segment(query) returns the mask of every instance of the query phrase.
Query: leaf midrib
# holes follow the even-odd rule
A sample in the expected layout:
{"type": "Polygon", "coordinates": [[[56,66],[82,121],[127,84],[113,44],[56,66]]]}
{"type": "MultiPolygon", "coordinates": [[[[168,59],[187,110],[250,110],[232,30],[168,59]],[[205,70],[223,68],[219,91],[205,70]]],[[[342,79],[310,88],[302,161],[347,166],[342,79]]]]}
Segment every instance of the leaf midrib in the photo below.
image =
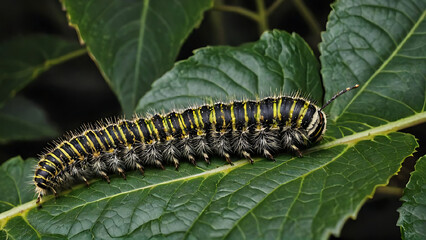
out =
{"type": "MultiPolygon", "coordinates": [[[[268,193],[268,195],[272,193],[277,189],[283,186],[293,182],[297,180],[301,179],[301,181],[298,192],[297,193],[286,213],[286,217],[282,223],[280,229],[281,230],[284,224],[287,219],[288,214],[291,210],[300,193],[301,188],[302,188],[305,177],[314,172],[318,170],[323,169],[327,166],[335,161],[345,153],[346,153],[349,148],[349,146],[348,146],[341,150],[341,152],[332,159],[317,167],[308,171],[307,172],[288,181],[282,183],[278,185],[268,193]]],[[[226,233],[223,238],[226,238],[232,231],[242,220],[262,203],[266,200],[266,197],[264,198],[249,209],[244,215],[240,217],[226,233]]],[[[284,232],[280,231],[279,234],[276,239],[281,239],[281,234],[284,232]]],[[[268,169],[266,172],[270,171],[272,169],[268,169]]],[[[285,164],[283,163],[278,166],[285,164]]],[[[274,167],[275,168],[279,166],[274,167]]]]}
{"type": "MultiPolygon", "coordinates": [[[[309,149],[304,152],[306,154],[321,150],[322,150],[345,144],[348,145],[352,145],[362,140],[367,140],[379,135],[384,135],[389,133],[425,122],[426,122],[426,111],[418,114],[387,124],[358,133],[335,140],[309,149]]],[[[104,200],[150,188],[153,188],[162,185],[166,185],[170,183],[189,180],[200,177],[205,177],[219,173],[226,173],[242,166],[249,164],[249,162],[245,160],[235,161],[233,166],[227,165],[193,175],[191,175],[163,182],[152,184],[144,187],[122,192],[102,198],[83,204],[77,205],[70,209],[68,211],[88,204],[104,200]]],[[[12,218],[15,216],[24,214],[29,210],[37,206],[35,199],[31,201],[2,213],[0,213],[0,224],[3,220],[12,218]]],[[[43,202],[50,200],[54,196],[45,196],[43,202]]],[[[263,158],[259,158],[254,160],[259,162],[263,158]]]]}
{"type": "Polygon", "coordinates": [[[415,23],[406,36],[389,56],[382,64],[371,76],[365,83],[361,85],[361,87],[358,92],[357,90],[354,96],[344,108],[337,117],[334,121],[336,121],[337,122],[340,117],[342,117],[347,110],[351,105],[364,91],[368,86],[373,79],[380,73],[382,72],[385,67],[389,64],[408,40],[414,33],[424,19],[425,15],[426,15],[426,11],[423,11],[423,13],[419,18],[417,22],[415,23]]]}
{"type": "Polygon", "coordinates": [[[138,84],[139,82],[140,64],[144,42],[145,31],[147,14],[148,13],[149,3],[150,0],[145,0],[143,3],[143,7],[140,19],[140,25],[138,43],[136,54],[136,57],[134,73],[134,85],[131,102],[132,112],[134,108],[137,96],[138,84]]]}
{"type": "MultiPolygon", "coordinates": [[[[137,188],[111,195],[88,202],[84,204],[80,204],[73,207],[63,212],[64,213],[68,212],[80,207],[90,204],[113,198],[123,195],[127,195],[131,193],[141,191],[147,189],[151,189],[162,185],[166,185],[177,182],[186,181],[200,177],[205,177],[219,173],[223,172],[225,173],[234,169],[248,164],[249,162],[245,160],[243,161],[238,161],[233,164],[235,165],[225,165],[221,167],[216,168],[212,170],[206,171],[196,174],[170,180],[149,185],[143,187],[137,188]]],[[[256,160],[259,161],[260,159],[256,160]]],[[[1,216],[0,219],[1,221],[1,216]]]]}

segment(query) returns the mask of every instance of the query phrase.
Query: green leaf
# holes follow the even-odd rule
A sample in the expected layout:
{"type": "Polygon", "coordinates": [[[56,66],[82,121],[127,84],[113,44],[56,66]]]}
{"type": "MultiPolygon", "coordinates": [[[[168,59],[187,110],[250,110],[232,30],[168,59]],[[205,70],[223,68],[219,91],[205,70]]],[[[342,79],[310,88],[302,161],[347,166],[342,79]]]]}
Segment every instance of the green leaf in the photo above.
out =
{"type": "Polygon", "coordinates": [[[0,143],[5,143],[10,141],[23,140],[33,140],[54,137],[60,135],[59,134],[55,127],[47,120],[46,113],[38,106],[32,102],[22,97],[17,97],[10,100],[0,109],[0,143]]]}
{"type": "MultiPolygon", "coordinates": [[[[425,121],[424,104],[425,100],[424,84],[419,77],[424,75],[424,70],[407,58],[397,59],[402,50],[413,49],[416,58],[421,62],[424,58],[424,47],[416,38],[422,36],[424,23],[424,7],[420,4],[422,13],[416,18],[408,32],[402,20],[400,26],[392,21],[391,13],[404,13],[397,19],[412,15],[401,6],[391,6],[396,2],[388,1],[378,4],[373,1],[350,7],[350,1],[342,1],[335,5],[322,47],[324,69],[323,74],[328,98],[335,92],[348,86],[351,80],[346,78],[349,74],[343,71],[345,66],[361,66],[356,78],[364,87],[341,97],[330,106],[331,120],[336,119],[338,123],[329,122],[328,142],[305,151],[303,158],[295,158],[288,154],[278,155],[276,163],[258,158],[253,166],[244,160],[235,161],[234,166],[222,165],[223,161],[215,160],[210,167],[201,162],[197,168],[184,163],[178,172],[169,167],[164,171],[148,169],[145,178],[134,172],[129,173],[127,181],[115,176],[110,184],[96,179],[88,189],[80,185],[71,191],[65,191],[61,197],[55,200],[50,196],[45,197],[42,209],[36,210],[34,200],[0,214],[1,235],[12,238],[24,238],[29,236],[67,238],[144,238],[239,239],[243,238],[324,239],[331,234],[338,235],[347,217],[354,217],[367,197],[371,196],[377,186],[386,184],[391,176],[399,170],[402,160],[413,152],[417,145],[413,136],[393,131],[425,121]],[[374,50],[382,62],[378,64],[371,60],[370,69],[362,68],[365,58],[355,58],[353,53],[360,54],[357,40],[345,34],[359,25],[359,16],[366,13],[365,17],[378,16],[370,21],[386,28],[387,18],[392,29],[402,34],[399,38],[394,38],[397,47],[389,50],[389,54],[378,44],[374,50]],[[388,100],[395,98],[399,101],[380,102],[370,88],[394,80],[393,69],[403,76],[391,88],[387,88],[388,100]],[[399,102],[416,110],[407,115],[395,102],[399,102]],[[342,64],[343,78],[331,77],[340,66],[342,64]],[[393,67],[389,74],[384,74],[387,67],[393,67]],[[405,64],[409,64],[404,71],[398,72],[405,64]],[[372,8],[379,9],[373,14],[368,10],[372,8]],[[352,24],[345,22],[346,18],[353,19],[352,24]],[[407,92],[406,85],[411,86],[407,92]]],[[[235,48],[225,47],[206,48],[198,51],[193,57],[180,63],[153,85],[153,89],[139,102],[138,111],[145,111],[150,108],[170,110],[170,103],[180,106],[189,102],[198,104],[205,98],[245,97],[250,98],[271,94],[271,90],[284,88],[284,92],[298,89],[311,94],[318,100],[322,97],[316,62],[306,45],[296,36],[276,31],[264,34],[258,42],[235,48]]],[[[386,34],[378,34],[373,45],[385,40],[386,34]]]]}
{"type": "Polygon", "coordinates": [[[10,159],[6,162],[1,165],[0,170],[0,175],[2,178],[0,188],[1,195],[0,196],[0,212],[3,212],[27,202],[35,198],[34,188],[30,185],[34,167],[36,163],[35,159],[29,159],[25,161],[19,156],[10,159]]]}
{"type": "Polygon", "coordinates": [[[404,196],[400,199],[405,203],[397,210],[400,214],[397,225],[401,227],[401,230],[403,239],[426,239],[426,156],[424,156],[418,160],[415,167],[415,171],[411,173],[411,177],[404,192],[404,196]]]}
{"type": "Polygon", "coordinates": [[[191,31],[200,24],[203,12],[212,6],[213,0],[181,0],[177,1],[161,0],[133,0],[129,1],[115,0],[63,0],[62,3],[68,14],[70,24],[77,29],[81,41],[86,43],[89,52],[120,101],[122,108],[126,114],[132,114],[138,101],[148,90],[152,82],[171,68],[182,44],[191,31]]]}
{"type": "Polygon", "coordinates": [[[12,97],[39,75],[53,66],[79,56],[85,54],[86,50],[81,48],[77,43],[69,42],[55,36],[45,35],[33,35],[31,36],[20,37],[1,43],[0,47],[0,107],[8,99],[12,97]]]}
{"type": "Polygon", "coordinates": [[[327,31],[322,35],[323,41],[320,46],[322,67],[322,72],[327,99],[340,90],[358,83],[361,85],[359,89],[343,95],[328,108],[330,119],[337,121],[338,129],[334,135],[339,136],[361,131],[406,117],[416,116],[425,111],[426,104],[426,67],[426,47],[425,43],[426,27],[426,1],[422,0],[387,1],[371,0],[354,1],[350,0],[342,0],[333,5],[334,10],[330,15],[327,25],[327,31]]]}
{"type": "MultiPolygon", "coordinates": [[[[367,198],[373,194],[376,187],[387,184],[390,177],[398,172],[404,158],[412,154],[417,145],[415,138],[408,134],[392,132],[419,119],[420,114],[410,118],[406,118],[345,137],[333,139],[329,137],[328,143],[309,148],[301,159],[288,154],[282,154],[276,157],[276,162],[257,158],[252,166],[245,160],[236,160],[232,166],[219,159],[213,159],[211,166],[199,160],[196,167],[184,162],[178,172],[170,165],[164,171],[148,168],[143,178],[138,172],[127,173],[127,181],[118,176],[111,176],[111,185],[99,179],[94,180],[88,188],[80,184],[70,191],[64,191],[57,200],[50,196],[43,197],[43,209],[36,209],[35,200],[0,214],[1,234],[18,239],[26,238],[23,234],[34,234],[44,237],[69,238],[113,238],[216,239],[240,239],[244,238],[263,239],[325,239],[331,234],[338,235],[346,219],[355,216],[367,198]]],[[[299,37],[278,31],[263,34],[258,42],[234,48],[222,47],[201,49],[192,58],[178,64],[154,85],[152,93],[160,92],[155,85],[167,87],[164,79],[176,78],[170,84],[191,82],[188,87],[198,84],[186,72],[207,79],[238,97],[237,93],[247,91],[247,97],[252,98],[270,86],[279,87],[291,82],[284,79],[293,73],[305,76],[319,76],[311,68],[318,66],[306,45],[299,37]],[[262,76],[253,84],[249,74],[262,76]],[[292,72],[287,69],[301,67],[301,71],[292,72]],[[208,59],[216,65],[206,67],[208,59]],[[227,78],[211,77],[228,74],[227,78]],[[302,67],[310,61],[310,67],[302,67]]],[[[170,88],[165,88],[164,102],[160,95],[151,94],[155,99],[145,103],[149,95],[141,100],[140,110],[144,110],[150,107],[166,107],[171,93],[170,88]]],[[[293,86],[301,85],[303,89],[312,90],[314,96],[321,97],[320,80],[311,81],[298,76],[293,86]]],[[[184,104],[184,99],[180,89],[175,85],[174,90],[180,98],[170,98],[177,104],[184,104]]],[[[208,89],[199,87],[193,95],[217,97],[206,93],[208,89]]],[[[212,86],[211,91],[220,91],[212,86]]]]}
{"type": "Polygon", "coordinates": [[[22,209],[13,209],[0,215],[2,229],[8,237],[21,239],[33,229],[41,236],[54,236],[60,238],[128,238],[207,239],[240,239],[244,238],[265,239],[275,238],[286,239],[324,239],[331,233],[337,234],[344,223],[344,219],[355,214],[366,197],[372,194],[378,184],[386,184],[389,177],[398,171],[402,159],[411,153],[417,145],[413,136],[401,133],[392,133],[385,136],[373,136],[363,133],[357,136],[361,141],[351,141],[328,148],[321,148],[300,158],[295,158],[287,154],[278,156],[275,162],[257,159],[253,166],[244,160],[236,161],[234,165],[222,165],[224,161],[214,161],[212,167],[200,162],[198,168],[184,163],[178,172],[170,167],[163,171],[151,169],[147,170],[145,177],[135,172],[129,174],[126,181],[117,176],[112,178],[111,184],[101,181],[96,181],[88,188],[78,188],[54,200],[47,197],[42,209],[35,209],[35,201],[30,202],[22,209]],[[27,224],[23,224],[20,218],[24,218],[27,224]],[[10,234],[11,230],[15,230],[16,234],[10,234]]]}
{"type": "Polygon", "coordinates": [[[298,91],[308,95],[312,99],[320,102],[323,94],[319,76],[319,65],[312,52],[304,40],[295,34],[291,35],[277,30],[264,33],[259,41],[238,47],[209,47],[197,50],[195,55],[184,61],[179,62],[174,68],[154,83],[151,90],[141,99],[137,107],[136,112],[145,112],[152,109],[163,110],[167,111],[176,107],[183,107],[206,102],[206,99],[223,100],[247,98],[254,99],[258,96],[262,97],[282,93],[291,94],[298,91]]]}

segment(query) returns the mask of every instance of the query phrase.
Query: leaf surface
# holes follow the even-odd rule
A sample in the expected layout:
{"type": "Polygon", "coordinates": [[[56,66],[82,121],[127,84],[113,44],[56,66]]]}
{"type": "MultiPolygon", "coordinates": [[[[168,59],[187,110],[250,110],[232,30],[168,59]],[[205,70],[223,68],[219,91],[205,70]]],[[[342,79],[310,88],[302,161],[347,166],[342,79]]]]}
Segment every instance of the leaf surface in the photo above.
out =
{"type": "Polygon", "coordinates": [[[122,109],[126,114],[131,115],[138,101],[148,90],[152,82],[171,68],[182,44],[192,30],[201,23],[203,12],[212,6],[212,0],[181,0],[177,1],[163,0],[131,0],[127,1],[115,0],[106,1],[102,0],[62,0],[63,5],[67,12],[70,24],[77,29],[81,41],[85,43],[90,54],[121,103],[122,109]]]}
{"type": "Polygon", "coordinates": [[[59,135],[57,129],[47,120],[46,113],[38,106],[32,102],[22,97],[16,97],[8,101],[0,110],[0,143],[5,143],[18,140],[32,140],[55,137],[59,135]]]}
{"type": "Polygon", "coordinates": [[[58,37],[49,35],[30,35],[32,36],[18,37],[18,38],[3,42],[0,45],[0,107],[8,99],[12,97],[39,75],[53,66],[79,56],[85,54],[86,50],[81,48],[78,44],[66,41],[58,37]]]}
{"type": "Polygon", "coordinates": [[[342,96],[328,107],[330,119],[335,120],[338,126],[337,135],[347,135],[404,118],[421,114],[426,110],[426,46],[425,42],[426,28],[426,1],[422,0],[387,1],[371,0],[352,1],[348,0],[342,0],[334,5],[327,24],[327,30],[322,36],[323,41],[320,46],[323,79],[326,92],[326,100],[337,92],[356,83],[360,83],[360,88],[342,96]]]}
{"type": "Polygon", "coordinates": [[[175,67],[154,83],[151,90],[141,99],[137,107],[136,112],[146,112],[153,109],[169,111],[174,108],[179,108],[204,103],[210,100],[217,100],[230,101],[230,99],[254,99],[282,93],[289,95],[299,92],[303,95],[309,95],[310,99],[320,102],[323,94],[319,76],[319,65],[311,50],[303,39],[295,34],[291,35],[277,30],[271,32],[267,32],[262,35],[259,41],[243,45],[239,47],[208,47],[197,50],[194,55],[187,60],[177,63],[175,67]]]}
{"type": "MultiPolygon", "coordinates": [[[[278,238],[283,239],[324,239],[331,233],[337,233],[344,223],[343,219],[355,214],[367,195],[371,195],[378,184],[385,184],[390,176],[399,170],[401,160],[411,153],[417,145],[413,136],[401,133],[392,133],[386,136],[369,137],[368,135],[359,135],[360,139],[366,137],[371,139],[339,145],[307,154],[302,158],[296,158],[289,155],[280,155],[275,163],[271,161],[258,159],[253,165],[244,160],[237,161],[233,166],[225,165],[217,159],[211,167],[200,162],[198,168],[184,163],[178,172],[169,167],[165,171],[149,169],[144,177],[135,172],[129,174],[126,182],[117,176],[112,178],[111,184],[97,180],[88,188],[79,188],[55,200],[51,199],[43,204],[43,208],[38,210],[34,208],[34,201],[24,214],[27,224],[17,226],[18,216],[7,222],[6,215],[12,212],[3,213],[0,218],[4,222],[3,231],[7,233],[12,229],[22,234],[26,234],[34,228],[39,236],[54,236],[62,238],[104,238],[124,237],[131,238],[204,239],[278,238]]],[[[23,235],[17,234],[8,237],[23,238],[23,235]]]]}
{"type": "MultiPolygon", "coordinates": [[[[338,122],[329,121],[326,142],[306,150],[303,158],[296,158],[289,154],[282,154],[276,157],[276,162],[258,158],[252,166],[245,160],[235,160],[233,166],[224,164],[224,160],[214,159],[209,167],[199,160],[197,168],[184,162],[178,172],[170,166],[165,170],[147,169],[144,177],[135,172],[128,173],[126,181],[114,175],[110,184],[100,180],[94,180],[89,188],[80,185],[71,191],[65,191],[60,198],[45,197],[42,210],[35,209],[35,200],[0,214],[1,234],[19,239],[25,234],[61,238],[126,238],[189,239],[240,239],[244,238],[267,239],[327,239],[330,234],[338,235],[346,219],[355,216],[365,200],[373,194],[376,187],[387,184],[390,177],[398,172],[404,158],[412,154],[417,145],[415,138],[408,134],[394,132],[399,129],[423,122],[426,117],[424,110],[408,116],[398,112],[392,104],[380,106],[381,111],[396,112],[393,119],[371,123],[373,112],[378,110],[368,101],[375,96],[364,96],[356,107],[372,111],[365,115],[358,113],[353,118],[354,123],[365,127],[342,126],[339,117],[343,112],[335,112],[338,122]]],[[[279,31],[264,33],[260,41],[237,47],[214,47],[201,49],[192,57],[177,64],[174,68],[153,84],[153,88],[139,102],[138,111],[143,112],[153,108],[159,111],[190,104],[199,104],[207,98],[217,99],[246,97],[251,99],[271,94],[284,88],[285,94],[299,89],[320,101],[323,94],[319,81],[318,64],[307,46],[298,36],[279,31]]],[[[326,86],[342,84],[346,87],[352,83],[350,79],[343,78],[333,81],[323,73],[326,86]]],[[[424,99],[424,91],[406,91],[402,100],[409,104],[408,97],[424,99]]],[[[356,90],[337,99],[349,103],[356,90]]],[[[417,76],[418,71],[411,68],[406,71],[407,76],[417,76]]],[[[337,46],[343,44],[351,38],[335,39],[337,46]]],[[[334,22],[326,32],[331,32],[333,26],[342,23],[334,22]]],[[[339,5],[335,5],[335,14],[339,13],[339,5]]],[[[336,60],[335,64],[347,64],[343,61],[336,60]]],[[[341,1],[342,10],[348,1],[341,1]]],[[[373,78],[369,84],[375,83],[378,78],[373,78]]],[[[381,65],[372,65],[377,71],[381,65]]],[[[331,95],[333,91],[329,89],[325,93],[331,95]]]]}
{"type": "Polygon", "coordinates": [[[426,156],[424,156],[418,160],[415,167],[415,171],[411,173],[411,177],[404,191],[404,196],[400,199],[405,203],[397,210],[400,214],[397,225],[401,227],[401,231],[403,239],[411,240],[412,239],[426,239],[426,156]]]}
{"type": "Polygon", "coordinates": [[[0,170],[0,176],[2,176],[2,179],[0,187],[0,192],[2,193],[0,196],[0,212],[3,212],[17,206],[25,203],[33,199],[35,195],[33,189],[33,187],[28,184],[31,182],[31,177],[33,173],[33,168],[36,163],[35,159],[29,159],[25,161],[19,156],[11,159],[1,165],[0,170]]]}

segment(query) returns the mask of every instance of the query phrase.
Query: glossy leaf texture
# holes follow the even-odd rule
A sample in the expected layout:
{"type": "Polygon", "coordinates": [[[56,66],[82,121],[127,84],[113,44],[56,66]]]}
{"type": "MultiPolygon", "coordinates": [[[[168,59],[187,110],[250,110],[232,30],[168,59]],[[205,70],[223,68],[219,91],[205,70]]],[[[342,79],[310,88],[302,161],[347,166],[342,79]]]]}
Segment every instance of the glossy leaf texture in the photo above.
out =
{"type": "Polygon", "coordinates": [[[283,93],[289,95],[300,94],[320,103],[323,93],[319,76],[319,65],[311,50],[303,39],[296,34],[290,34],[276,30],[263,34],[258,42],[243,45],[239,47],[208,47],[197,50],[193,56],[184,61],[177,63],[175,67],[154,83],[151,90],[141,99],[137,107],[136,112],[146,112],[153,109],[169,111],[174,108],[181,108],[217,100],[229,101],[233,99],[254,99],[283,93]]]}
{"type": "Polygon", "coordinates": [[[322,34],[323,41],[320,46],[322,70],[322,74],[326,91],[326,99],[330,98],[335,93],[356,83],[360,84],[360,88],[342,96],[327,109],[330,119],[337,121],[338,128],[331,135],[340,136],[350,134],[392,122],[405,117],[415,117],[424,114],[426,106],[426,46],[425,42],[426,34],[426,0],[406,0],[402,1],[394,0],[385,1],[377,0],[362,0],[358,1],[342,0],[334,4],[327,25],[327,31],[322,34]]]}
{"type": "Polygon", "coordinates": [[[11,141],[45,139],[54,137],[59,135],[57,129],[48,120],[45,111],[43,110],[37,105],[27,99],[18,96],[6,102],[4,106],[0,108],[0,143],[6,143],[11,141]]]}
{"type": "Polygon", "coordinates": [[[63,5],[67,12],[70,24],[77,29],[80,40],[85,43],[90,54],[119,100],[125,114],[132,115],[138,100],[148,91],[152,82],[171,68],[182,44],[192,30],[200,24],[204,11],[210,8],[213,4],[213,0],[130,0],[126,1],[118,0],[62,0],[63,5]]]}
{"type": "Polygon", "coordinates": [[[401,230],[403,239],[411,240],[412,239],[426,239],[426,156],[424,156],[418,160],[415,167],[415,171],[411,173],[411,177],[409,183],[408,183],[403,196],[401,199],[404,203],[398,210],[400,214],[397,225],[401,227],[401,230]]]}
{"type": "Polygon", "coordinates": [[[77,43],[67,41],[55,36],[47,35],[32,35],[30,36],[23,36],[0,43],[0,106],[2,106],[7,99],[11,98],[39,75],[53,66],[64,62],[70,59],[77,57],[86,53],[86,50],[81,48],[77,43]]]}
{"type": "Polygon", "coordinates": [[[112,178],[111,184],[97,180],[89,188],[83,187],[66,194],[57,199],[51,199],[43,203],[42,209],[36,209],[34,200],[22,209],[13,209],[0,215],[1,235],[16,239],[46,237],[77,239],[94,238],[100,239],[121,238],[142,239],[146,238],[167,239],[241,239],[245,238],[268,239],[326,239],[330,233],[338,234],[346,218],[355,214],[366,197],[372,194],[377,184],[383,184],[399,169],[401,160],[411,153],[417,145],[413,136],[401,133],[391,133],[385,136],[358,136],[367,140],[349,142],[313,152],[301,158],[293,157],[287,154],[278,156],[275,162],[259,159],[252,165],[245,160],[236,161],[234,165],[223,165],[224,161],[214,160],[212,166],[206,166],[202,161],[197,168],[189,164],[183,164],[178,172],[171,167],[163,170],[148,169],[144,177],[135,172],[129,174],[126,182],[118,176],[112,178]]]}

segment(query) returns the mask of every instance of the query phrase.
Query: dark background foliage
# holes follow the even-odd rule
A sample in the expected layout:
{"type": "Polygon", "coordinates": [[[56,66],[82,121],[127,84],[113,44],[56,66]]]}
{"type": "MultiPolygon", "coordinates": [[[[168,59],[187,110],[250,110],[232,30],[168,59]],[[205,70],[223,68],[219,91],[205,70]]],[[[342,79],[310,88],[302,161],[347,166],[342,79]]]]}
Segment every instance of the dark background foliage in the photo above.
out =
{"type": "MultiPolygon", "coordinates": [[[[121,110],[117,99],[104,80],[95,64],[87,54],[57,66],[44,73],[18,94],[24,96],[33,101],[47,112],[50,122],[56,126],[60,132],[64,132],[79,128],[82,123],[94,122],[103,118],[121,115],[121,110]]],[[[61,9],[60,1],[44,0],[3,0],[0,9],[0,41],[10,40],[15,37],[42,33],[53,34],[74,42],[78,41],[77,35],[74,29],[69,27],[65,14],[61,9]]],[[[253,21],[238,14],[219,11],[210,11],[205,14],[204,22],[189,37],[183,46],[177,60],[185,59],[192,55],[192,50],[209,45],[224,45],[237,46],[243,43],[258,40],[259,32],[257,25],[253,21]]],[[[360,211],[356,220],[348,220],[343,229],[340,239],[400,239],[400,230],[395,224],[398,217],[397,208],[401,206],[399,199],[399,194],[382,193],[379,189],[372,200],[367,202],[360,211]]],[[[295,6],[294,1],[288,0],[282,3],[269,18],[269,29],[275,28],[297,33],[303,37],[318,57],[318,45],[321,40],[320,36],[305,20],[295,6]]],[[[46,139],[38,141],[21,141],[0,145],[0,163],[14,156],[20,155],[24,158],[37,156],[51,139],[46,139]]],[[[306,6],[310,9],[320,30],[324,32],[328,14],[332,11],[330,5],[333,1],[321,0],[315,1],[305,1],[306,6]]],[[[406,160],[399,174],[391,179],[389,186],[404,187],[413,168],[416,158],[412,157],[406,160]]],[[[419,140],[420,146],[425,146],[425,124],[404,131],[414,134],[419,140]]],[[[225,0],[226,5],[236,5],[255,10],[255,1],[245,0],[225,0]]],[[[419,149],[415,156],[425,155],[426,149],[419,149]]],[[[275,1],[265,1],[267,7],[275,1]]]]}

